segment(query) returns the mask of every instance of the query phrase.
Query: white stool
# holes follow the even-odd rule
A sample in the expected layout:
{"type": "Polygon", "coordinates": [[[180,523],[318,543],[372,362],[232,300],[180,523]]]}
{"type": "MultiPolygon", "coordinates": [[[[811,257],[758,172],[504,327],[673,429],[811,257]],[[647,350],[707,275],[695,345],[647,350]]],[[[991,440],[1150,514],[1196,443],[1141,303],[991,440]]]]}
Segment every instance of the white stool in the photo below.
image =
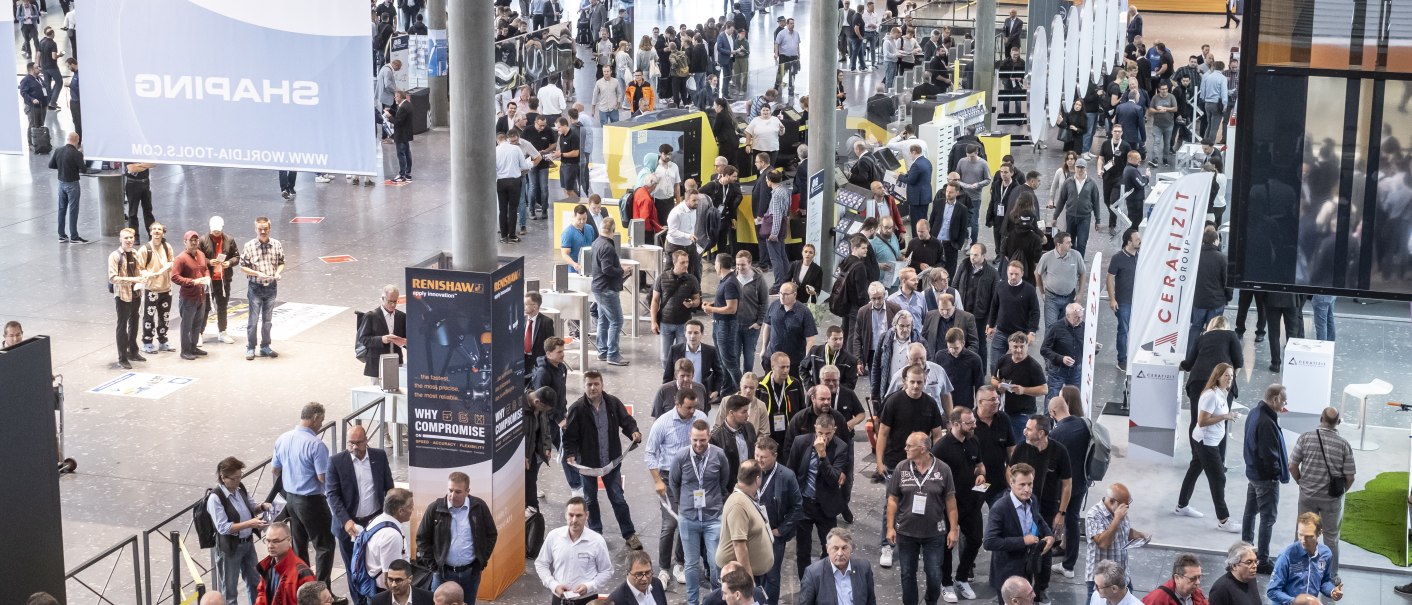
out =
{"type": "Polygon", "coordinates": [[[1367,426],[1366,415],[1367,400],[1370,396],[1389,395],[1393,388],[1391,384],[1380,379],[1374,379],[1371,383],[1351,384],[1346,386],[1341,397],[1340,416],[1343,416],[1347,397],[1354,397],[1360,401],[1360,416],[1359,421],[1360,433],[1358,441],[1350,446],[1354,449],[1361,451],[1370,451],[1378,449],[1378,444],[1365,440],[1367,426]]]}

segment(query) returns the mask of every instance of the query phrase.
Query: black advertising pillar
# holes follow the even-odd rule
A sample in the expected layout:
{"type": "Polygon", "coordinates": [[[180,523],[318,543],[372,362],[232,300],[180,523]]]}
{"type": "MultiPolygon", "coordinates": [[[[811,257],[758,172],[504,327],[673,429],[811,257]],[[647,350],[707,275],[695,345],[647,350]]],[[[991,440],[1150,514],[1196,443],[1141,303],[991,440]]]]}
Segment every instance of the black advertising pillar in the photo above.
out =
{"type": "Polygon", "coordinates": [[[43,591],[55,596],[60,603],[66,602],[62,524],[57,466],[58,455],[52,375],[50,339],[38,335],[0,353],[0,409],[5,410],[5,421],[0,423],[0,457],[6,462],[0,465],[0,485],[8,486],[13,490],[9,496],[0,499],[0,518],[9,520],[0,527],[0,583],[0,603],[24,603],[32,593],[43,591]]]}

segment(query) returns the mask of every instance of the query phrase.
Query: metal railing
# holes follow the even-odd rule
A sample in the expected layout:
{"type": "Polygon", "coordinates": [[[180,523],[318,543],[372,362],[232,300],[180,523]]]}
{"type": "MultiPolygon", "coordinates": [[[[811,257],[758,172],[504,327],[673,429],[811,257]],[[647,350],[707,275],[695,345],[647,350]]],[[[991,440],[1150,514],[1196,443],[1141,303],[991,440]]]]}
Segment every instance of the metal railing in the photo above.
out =
{"type": "MultiPolygon", "coordinates": [[[[192,576],[195,584],[194,588],[195,598],[192,602],[199,602],[204,596],[206,592],[205,582],[201,579],[204,572],[199,570],[199,567],[191,556],[184,542],[180,540],[177,532],[172,532],[170,539],[173,545],[173,561],[181,560],[184,564],[180,566],[174,564],[174,570],[172,576],[172,590],[174,595],[185,595],[181,585],[180,567],[184,566],[192,576]]],[[[189,601],[183,597],[180,602],[185,603],[189,601]]]]}
{"type": "Polygon", "coordinates": [[[141,605],[143,601],[143,585],[140,570],[137,536],[133,535],[121,541],[69,571],[65,574],[65,581],[68,586],[67,602],[74,605],[84,602],[79,599],[89,596],[72,589],[74,583],[95,597],[94,604],[120,605],[124,601],[113,601],[108,594],[109,587],[113,587],[114,577],[118,570],[124,553],[131,547],[131,560],[133,576],[133,598],[132,605],[141,605]],[[101,587],[97,587],[80,576],[85,572],[110,559],[113,559],[103,579],[101,587]]]}
{"type": "Polygon", "coordinates": [[[367,420],[367,436],[369,447],[386,448],[389,441],[395,438],[388,429],[386,406],[386,397],[379,397],[344,417],[339,422],[342,429],[342,434],[346,437],[354,426],[363,426],[367,420]]]}

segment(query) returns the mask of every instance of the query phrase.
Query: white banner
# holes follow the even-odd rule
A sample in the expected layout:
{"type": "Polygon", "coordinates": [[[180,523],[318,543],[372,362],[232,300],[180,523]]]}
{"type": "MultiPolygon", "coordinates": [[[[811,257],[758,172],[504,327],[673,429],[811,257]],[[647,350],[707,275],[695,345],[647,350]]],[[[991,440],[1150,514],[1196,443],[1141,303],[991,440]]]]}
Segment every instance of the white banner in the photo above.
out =
{"type": "MultiPolygon", "coordinates": [[[[23,113],[18,86],[22,76],[12,81],[14,86],[5,94],[0,102],[0,154],[22,155],[25,153],[26,141],[22,125],[27,123],[27,116],[23,113]],[[10,118],[3,118],[6,114],[10,118]]],[[[5,18],[10,30],[12,40],[17,37],[14,13],[14,4],[0,10],[0,17],[5,18]]]]}
{"type": "Polygon", "coordinates": [[[1085,416],[1092,417],[1093,405],[1092,401],[1093,381],[1096,365],[1097,335],[1097,322],[1100,306],[1100,284],[1102,273],[1102,252],[1097,252],[1091,262],[1085,301],[1085,324],[1082,373],[1080,387],[1085,416]]]}
{"type": "Polygon", "coordinates": [[[1192,305],[1204,221],[1209,200],[1212,177],[1211,173],[1195,173],[1183,177],[1168,185],[1142,225],[1142,252],[1138,257],[1131,316],[1128,359],[1134,359],[1138,350],[1150,351],[1160,356],[1184,355],[1192,305]]]}

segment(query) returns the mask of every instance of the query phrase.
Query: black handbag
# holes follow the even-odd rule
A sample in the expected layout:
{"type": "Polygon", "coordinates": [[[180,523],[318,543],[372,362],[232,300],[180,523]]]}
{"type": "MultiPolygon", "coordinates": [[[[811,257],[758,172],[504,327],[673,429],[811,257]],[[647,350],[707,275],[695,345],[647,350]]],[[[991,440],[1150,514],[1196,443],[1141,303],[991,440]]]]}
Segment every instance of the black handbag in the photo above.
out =
{"type": "Polygon", "coordinates": [[[1336,498],[1340,497],[1347,491],[1347,477],[1341,474],[1335,474],[1331,465],[1329,465],[1322,436],[1316,428],[1315,433],[1320,445],[1321,455],[1329,471],[1330,477],[1330,481],[1327,489],[1329,497],[1336,498]]]}

